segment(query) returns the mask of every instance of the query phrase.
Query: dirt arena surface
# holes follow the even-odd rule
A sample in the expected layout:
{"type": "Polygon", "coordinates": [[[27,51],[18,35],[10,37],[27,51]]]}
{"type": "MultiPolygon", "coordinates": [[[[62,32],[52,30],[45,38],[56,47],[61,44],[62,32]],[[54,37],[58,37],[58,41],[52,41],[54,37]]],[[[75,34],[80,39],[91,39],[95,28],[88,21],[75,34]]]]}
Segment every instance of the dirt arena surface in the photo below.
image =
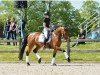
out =
{"type": "Polygon", "coordinates": [[[44,63],[40,64],[36,63],[32,63],[30,64],[32,65],[28,66],[24,63],[14,63],[0,62],[0,75],[100,75],[100,63],[57,63],[57,66],[51,66],[50,63],[44,63]]]}

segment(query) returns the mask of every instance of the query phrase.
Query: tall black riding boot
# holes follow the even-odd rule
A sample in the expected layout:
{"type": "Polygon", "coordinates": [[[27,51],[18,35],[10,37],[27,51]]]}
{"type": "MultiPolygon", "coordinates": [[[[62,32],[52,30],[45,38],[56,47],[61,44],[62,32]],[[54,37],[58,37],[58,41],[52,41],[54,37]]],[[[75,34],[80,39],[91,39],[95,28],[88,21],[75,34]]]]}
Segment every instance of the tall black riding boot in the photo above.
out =
{"type": "Polygon", "coordinates": [[[47,39],[44,40],[44,45],[46,45],[47,39]]]}

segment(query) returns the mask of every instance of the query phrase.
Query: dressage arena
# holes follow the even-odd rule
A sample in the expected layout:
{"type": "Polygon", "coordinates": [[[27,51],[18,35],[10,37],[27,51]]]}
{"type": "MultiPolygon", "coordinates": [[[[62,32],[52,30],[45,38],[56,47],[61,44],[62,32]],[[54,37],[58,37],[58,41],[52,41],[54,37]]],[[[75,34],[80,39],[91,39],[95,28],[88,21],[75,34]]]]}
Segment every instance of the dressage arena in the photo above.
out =
{"type": "Polygon", "coordinates": [[[33,63],[31,61],[31,65],[29,66],[28,66],[24,63],[19,63],[21,62],[16,63],[10,62],[6,63],[8,62],[0,62],[0,75],[100,75],[100,63],[57,63],[57,66],[51,66],[50,63],[41,63],[43,64],[33,63]]]}

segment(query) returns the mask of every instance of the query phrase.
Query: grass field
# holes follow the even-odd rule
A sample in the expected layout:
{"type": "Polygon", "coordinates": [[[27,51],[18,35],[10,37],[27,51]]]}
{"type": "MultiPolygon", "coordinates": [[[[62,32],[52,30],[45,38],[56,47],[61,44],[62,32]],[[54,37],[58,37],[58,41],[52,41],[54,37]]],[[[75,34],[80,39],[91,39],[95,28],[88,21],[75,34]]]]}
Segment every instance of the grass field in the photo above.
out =
{"type": "MultiPolygon", "coordinates": [[[[88,61],[95,61],[100,62],[100,53],[73,53],[72,51],[71,56],[71,61],[74,61],[72,62],[77,61],[85,61],[83,62],[88,61]]],[[[18,53],[0,53],[0,61],[18,61],[18,53]]],[[[42,61],[46,62],[50,62],[52,57],[52,53],[40,53],[41,58],[42,56],[42,61]]],[[[65,58],[63,53],[58,53],[56,57],[56,61],[59,62],[66,62],[65,58]]],[[[29,56],[31,61],[36,62],[37,62],[37,58],[36,58],[35,54],[31,53],[30,56],[29,56]]],[[[25,54],[24,56],[24,61],[25,59],[25,54]]]]}
{"type": "MultiPolygon", "coordinates": [[[[100,62],[100,53],[99,52],[97,53],[98,52],[90,53],[79,53],[71,52],[71,59],[73,62],[78,61],[85,61],[83,62],[87,61],[91,61],[89,62],[93,61],[100,62]]],[[[84,45],[79,45],[75,47],[72,47],[71,50],[100,50],[100,43],[87,43],[84,45]]],[[[18,53],[0,53],[0,61],[18,61],[18,53]]],[[[45,51],[44,52],[40,52],[40,56],[42,57],[42,61],[46,62],[50,62],[52,57],[52,51],[47,53],[48,52],[44,53],[45,51]]],[[[0,50],[17,50],[20,48],[18,46],[14,46],[10,45],[12,46],[4,45],[0,45],[0,50]]],[[[65,58],[63,53],[57,53],[57,54],[56,58],[58,62],[66,62],[65,58]]],[[[30,60],[34,62],[37,62],[37,58],[36,58],[35,54],[31,53],[30,56],[30,60]]],[[[66,48],[66,43],[63,43],[61,47],[64,48],[66,48]]],[[[25,59],[25,53],[24,55],[24,61],[25,59]]],[[[73,44],[72,42],[71,45],[73,44]]]]}
{"type": "Polygon", "coordinates": [[[0,51],[11,51],[18,50],[20,48],[18,46],[8,45],[0,45],[0,51]]]}

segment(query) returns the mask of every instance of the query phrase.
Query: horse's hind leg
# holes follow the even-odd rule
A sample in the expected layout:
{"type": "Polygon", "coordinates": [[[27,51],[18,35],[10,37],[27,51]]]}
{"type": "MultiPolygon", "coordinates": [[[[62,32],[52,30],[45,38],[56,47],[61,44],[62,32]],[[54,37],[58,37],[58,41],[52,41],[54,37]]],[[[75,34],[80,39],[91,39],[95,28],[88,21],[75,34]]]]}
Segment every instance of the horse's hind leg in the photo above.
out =
{"type": "Polygon", "coordinates": [[[55,61],[55,59],[57,51],[54,50],[53,55],[52,62],[51,60],[51,65],[56,66],[55,61]]]}
{"type": "Polygon", "coordinates": [[[28,66],[30,65],[29,60],[29,53],[30,53],[27,49],[26,54],[26,62],[28,66]]]}
{"type": "Polygon", "coordinates": [[[29,60],[29,55],[34,45],[28,45],[28,50],[26,52],[26,62],[28,66],[30,65],[29,60]]]}
{"type": "Polygon", "coordinates": [[[37,46],[33,51],[38,59],[38,63],[40,64],[41,62],[41,58],[39,54],[37,53],[40,48],[40,47],[37,46]]]}

